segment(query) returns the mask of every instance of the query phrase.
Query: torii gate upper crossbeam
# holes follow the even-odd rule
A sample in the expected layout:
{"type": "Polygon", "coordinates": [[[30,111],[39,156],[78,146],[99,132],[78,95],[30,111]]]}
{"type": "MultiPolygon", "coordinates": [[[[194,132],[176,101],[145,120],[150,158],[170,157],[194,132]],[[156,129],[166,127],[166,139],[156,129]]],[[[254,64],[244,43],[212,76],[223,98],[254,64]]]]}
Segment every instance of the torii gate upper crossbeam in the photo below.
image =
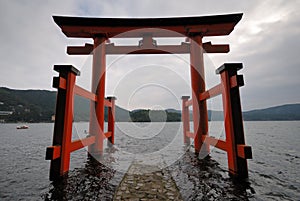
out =
{"type": "MultiPolygon", "coordinates": [[[[182,37],[182,35],[189,37],[189,36],[194,35],[201,34],[202,37],[207,36],[216,36],[227,35],[231,33],[235,26],[242,18],[242,12],[237,14],[219,15],[210,16],[194,17],[166,18],[92,18],[76,17],[54,16],[53,18],[56,24],[61,28],[63,33],[68,37],[87,38],[93,38],[97,36],[102,35],[107,38],[118,37],[122,38],[127,37],[143,37],[145,33],[141,30],[138,32],[134,32],[123,34],[123,33],[138,29],[149,28],[149,29],[153,28],[152,37],[182,37]],[[162,30],[168,30],[174,32],[171,34],[162,30]]],[[[144,30],[148,32],[150,30],[144,30]]]]}

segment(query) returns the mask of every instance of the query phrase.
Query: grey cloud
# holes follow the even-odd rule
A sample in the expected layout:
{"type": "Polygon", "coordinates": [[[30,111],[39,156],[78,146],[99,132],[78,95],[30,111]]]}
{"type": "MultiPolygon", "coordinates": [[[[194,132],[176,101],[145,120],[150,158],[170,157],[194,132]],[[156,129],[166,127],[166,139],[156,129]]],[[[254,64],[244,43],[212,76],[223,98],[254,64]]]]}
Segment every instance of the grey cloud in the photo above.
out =
{"type": "Polygon", "coordinates": [[[1,36],[0,40],[1,46],[0,52],[1,58],[0,65],[2,73],[10,76],[2,77],[1,75],[1,85],[16,88],[47,88],[51,86],[52,64],[58,59],[64,60],[65,50],[64,44],[65,39],[59,35],[57,28],[53,24],[52,19],[52,13],[60,11],[61,12],[66,11],[72,6],[67,3],[57,3],[33,1],[27,1],[26,3],[23,1],[1,1],[0,24],[1,22],[1,36]]]}
{"type": "MultiPolygon", "coordinates": [[[[147,17],[209,15],[226,13],[243,12],[244,16],[230,36],[222,37],[206,38],[216,43],[229,43],[232,51],[228,54],[210,54],[205,56],[207,86],[211,87],[219,82],[219,78],[213,70],[225,62],[244,62],[244,68],[241,72],[245,77],[246,85],[241,90],[243,105],[245,110],[293,102],[299,102],[299,66],[300,62],[298,57],[300,17],[298,13],[299,1],[261,1],[236,1],[232,0],[221,3],[217,1],[155,1],[151,0],[139,1],[99,1],[88,0],[90,1],[66,1],[60,2],[48,1],[44,2],[34,1],[1,1],[0,10],[1,37],[0,62],[1,71],[0,78],[0,85],[15,88],[34,88],[51,89],[51,81],[54,74],[52,68],[53,64],[62,63],[72,63],[82,71],[82,76],[78,78],[79,83],[90,89],[91,64],[90,57],[67,56],[65,52],[66,46],[74,44],[80,45],[89,40],[67,39],[52,20],[51,15],[69,15],[111,17],[147,17]]],[[[137,66],[156,64],[169,66],[175,69],[177,73],[183,76],[184,82],[190,83],[189,72],[189,65],[183,60],[167,57],[141,57],[127,56],[126,59],[118,61],[108,68],[107,81],[107,93],[113,93],[114,83],[127,72],[137,66]]],[[[152,76],[161,76],[177,96],[190,94],[190,90],[187,86],[182,87],[176,79],[169,78],[147,71],[147,75],[141,72],[133,81],[139,82],[148,79],[152,76]]],[[[144,96],[140,106],[144,102],[154,103],[150,96],[144,96]]],[[[170,103],[170,97],[160,97],[160,103],[170,103]]],[[[214,103],[211,107],[219,107],[220,103],[214,103]]],[[[108,65],[112,59],[108,57],[108,65]]]]}

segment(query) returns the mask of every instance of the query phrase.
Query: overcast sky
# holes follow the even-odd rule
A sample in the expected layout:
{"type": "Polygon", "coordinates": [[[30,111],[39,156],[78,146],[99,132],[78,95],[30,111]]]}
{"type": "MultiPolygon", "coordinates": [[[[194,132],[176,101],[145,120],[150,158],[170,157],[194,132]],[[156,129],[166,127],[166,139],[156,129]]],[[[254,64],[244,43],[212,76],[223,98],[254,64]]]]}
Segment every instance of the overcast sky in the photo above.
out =
{"type": "MultiPolygon", "coordinates": [[[[215,1],[211,0],[203,1],[196,0],[174,1],[151,0],[101,1],[96,0],[82,1],[10,1],[0,0],[0,22],[1,28],[0,47],[0,86],[18,89],[43,89],[52,90],[52,77],[57,74],[53,71],[53,64],[69,63],[75,65],[82,73],[77,82],[86,88],[90,88],[90,73],[91,65],[89,56],[67,56],[66,51],[66,45],[82,45],[86,42],[93,42],[89,39],[67,39],[52,19],[52,15],[90,16],[97,17],[152,17],[197,16],[236,13],[244,13],[243,17],[230,35],[225,37],[205,38],[204,41],[211,41],[216,44],[230,44],[230,54],[205,54],[205,64],[207,87],[218,84],[219,78],[213,71],[225,62],[242,62],[245,68],[239,72],[244,75],[245,85],[241,90],[243,110],[247,110],[284,104],[300,102],[300,60],[299,56],[300,40],[300,14],[298,10],[300,6],[300,0],[267,0],[263,1],[257,0],[248,1],[244,0],[215,1]]],[[[188,55],[172,55],[170,56],[138,56],[116,57],[108,56],[107,61],[107,85],[106,95],[115,95],[118,99],[117,104],[128,109],[143,108],[180,108],[180,96],[190,94],[189,59],[188,55]]],[[[218,98],[209,102],[209,107],[219,109],[220,105],[218,98]]],[[[174,43],[178,40],[161,40],[160,43],[174,43]]],[[[136,45],[138,41],[125,41],[136,45]]]]}

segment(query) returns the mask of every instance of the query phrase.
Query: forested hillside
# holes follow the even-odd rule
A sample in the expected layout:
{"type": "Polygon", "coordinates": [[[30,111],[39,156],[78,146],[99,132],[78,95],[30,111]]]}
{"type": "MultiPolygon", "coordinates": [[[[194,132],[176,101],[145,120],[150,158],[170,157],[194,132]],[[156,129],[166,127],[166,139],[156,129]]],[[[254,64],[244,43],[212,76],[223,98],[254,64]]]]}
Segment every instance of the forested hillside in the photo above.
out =
{"type": "MultiPolygon", "coordinates": [[[[17,90],[1,87],[0,88],[0,122],[51,122],[51,118],[55,113],[56,95],[56,91],[38,90],[17,90]]],[[[160,122],[165,121],[169,122],[176,121],[181,121],[181,111],[173,109],[161,110],[138,109],[133,111],[129,111],[120,107],[116,106],[116,116],[115,114],[116,121],[151,122],[149,121],[160,122]]],[[[294,120],[300,120],[300,104],[290,104],[262,109],[243,112],[243,119],[246,121],[271,121],[294,120]]],[[[75,96],[74,107],[74,121],[89,121],[90,113],[90,101],[79,96],[75,96]]],[[[209,120],[216,121],[223,120],[223,111],[214,111],[208,110],[208,116],[209,120]]],[[[107,118],[107,108],[105,108],[105,121],[107,118]]],[[[192,113],[190,113],[190,118],[192,121],[192,113]]]]}

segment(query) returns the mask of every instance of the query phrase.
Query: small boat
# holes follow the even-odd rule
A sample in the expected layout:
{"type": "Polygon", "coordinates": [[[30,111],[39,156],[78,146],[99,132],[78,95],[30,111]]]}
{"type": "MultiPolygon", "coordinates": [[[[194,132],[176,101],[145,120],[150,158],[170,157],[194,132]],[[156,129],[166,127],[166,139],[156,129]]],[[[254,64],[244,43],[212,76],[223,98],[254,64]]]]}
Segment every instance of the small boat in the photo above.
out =
{"type": "Polygon", "coordinates": [[[30,127],[26,125],[20,125],[22,126],[17,126],[16,129],[28,129],[30,127]]]}

